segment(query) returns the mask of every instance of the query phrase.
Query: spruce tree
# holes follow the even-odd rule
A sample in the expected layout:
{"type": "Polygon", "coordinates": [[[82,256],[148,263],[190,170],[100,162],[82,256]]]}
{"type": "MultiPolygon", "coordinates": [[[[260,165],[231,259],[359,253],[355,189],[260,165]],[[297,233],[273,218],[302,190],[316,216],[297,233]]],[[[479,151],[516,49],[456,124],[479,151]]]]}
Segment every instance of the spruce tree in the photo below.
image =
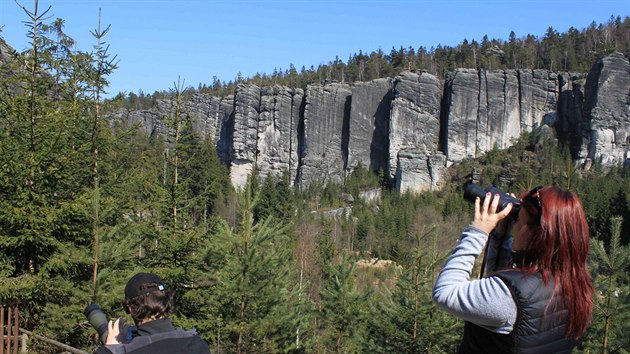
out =
{"type": "Polygon", "coordinates": [[[91,162],[92,182],[92,203],[93,269],[92,281],[93,291],[93,301],[98,301],[97,280],[99,263],[101,223],[101,185],[102,172],[99,168],[99,164],[105,149],[101,136],[103,127],[101,108],[101,97],[105,93],[108,84],[107,77],[117,68],[116,57],[110,58],[108,51],[108,47],[104,41],[104,37],[109,33],[110,25],[103,30],[101,28],[101,18],[99,9],[98,25],[96,29],[91,33],[96,40],[95,51],[95,62],[90,73],[88,81],[92,92],[91,101],[93,105],[93,111],[90,130],[91,140],[90,148],[92,160],[91,162]]]}
{"type": "Polygon", "coordinates": [[[321,300],[319,317],[321,322],[321,332],[320,339],[324,352],[330,351],[338,353],[360,353],[364,342],[367,340],[367,319],[368,313],[367,308],[369,292],[364,292],[359,289],[356,282],[355,263],[346,256],[342,255],[337,261],[324,268],[325,272],[320,291],[321,300]]]}
{"type": "MultiPolygon", "coordinates": [[[[85,160],[81,147],[87,141],[81,140],[76,118],[82,114],[83,105],[72,106],[69,102],[67,90],[71,61],[66,60],[71,39],[63,33],[60,20],[50,25],[45,24],[50,8],[40,14],[36,0],[33,12],[22,7],[28,19],[26,23],[31,47],[22,53],[14,53],[11,61],[2,66],[0,104],[2,119],[0,126],[0,204],[0,258],[5,261],[2,272],[6,276],[0,284],[0,303],[19,305],[26,327],[39,326],[40,331],[62,340],[71,338],[74,330],[68,323],[78,323],[82,317],[81,306],[89,293],[85,287],[89,268],[89,233],[85,229],[87,218],[83,211],[82,190],[87,186],[85,177],[90,174],[83,169],[85,160]]],[[[84,59],[87,54],[76,54],[84,59]]]]}
{"type": "Polygon", "coordinates": [[[239,353],[250,352],[283,352],[295,347],[296,317],[298,313],[293,306],[299,303],[299,288],[289,279],[295,279],[293,273],[295,268],[291,261],[290,224],[279,224],[272,216],[255,223],[253,212],[259,196],[252,194],[252,186],[249,182],[244,190],[240,194],[240,224],[234,230],[225,223],[218,223],[218,233],[213,236],[213,247],[212,258],[207,258],[208,262],[216,264],[216,285],[210,290],[214,305],[212,312],[215,336],[211,339],[219,350],[239,353]]]}
{"type": "Polygon", "coordinates": [[[586,339],[585,351],[594,350],[604,353],[611,353],[624,352],[630,345],[630,341],[627,336],[630,305],[630,280],[627,275],[627,271],[630,266],[630,247],[620,245],[620,238],[622,219],[614,216],[611,220],[611,228],[612,232],[609,246],[607,248],[602,240],[595,239],[591,240],[592,261],[594,274],[594,281],[596,289],[594,318],[592,326],[589,330],[586,339]]]}

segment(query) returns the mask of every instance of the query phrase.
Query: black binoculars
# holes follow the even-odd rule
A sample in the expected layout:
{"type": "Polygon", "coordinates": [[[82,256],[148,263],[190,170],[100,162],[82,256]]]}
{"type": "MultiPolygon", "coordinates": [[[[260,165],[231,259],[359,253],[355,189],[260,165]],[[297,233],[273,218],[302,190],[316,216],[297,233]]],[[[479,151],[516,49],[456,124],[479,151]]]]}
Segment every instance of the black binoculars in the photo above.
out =
{"type": "Polygon", "coordinates": [[[473,183],[469,183],[465,185],[464,192],[464,199],[474,203],[476,197],[479,197],[483,203],[487,193],[490,192],[493,196],[497,194],[501,197],[496,211],[500,211],[507,207],[508,203],[512,203],[512,209],[508,217],[515,219],[517,220],[520,209],[521,201],[517,198],[511,196],[505,193],[498,188],[494,186],[490,186],[485,189],[473,183]]]}

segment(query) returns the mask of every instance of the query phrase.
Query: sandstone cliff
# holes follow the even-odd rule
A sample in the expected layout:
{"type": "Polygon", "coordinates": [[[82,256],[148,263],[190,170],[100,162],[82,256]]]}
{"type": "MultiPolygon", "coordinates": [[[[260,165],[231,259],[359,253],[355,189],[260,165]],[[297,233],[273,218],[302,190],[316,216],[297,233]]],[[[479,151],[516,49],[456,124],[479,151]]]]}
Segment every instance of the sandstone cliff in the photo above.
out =
{"type": "MultiPolygon", "coordinates": [[[[504,149],[512,145],[522,134],[542,125],[553,127],[559,138],[570,143],[576,162],[585,163],[600,159],[606,165],[630,162],[630,62],[621,54],[615,53],[595,63],[589,73],[558,73],[541,70],[493,70],[457,69],[450,73],[443,82],[429,73],[402,72],[398,77],[352,84],[309,85],[304,91],[280,86],[260,87],[251,84],[238,86],[234,96],[220,98],[199,94],[184,104],[183,110],[194,122],[194,129],[199,135],[213,138],[222,161],[230,166],[232,181],[237,188],[243,186],[248,175],[255,169],[261,177],[286,173],[295,186],[306,187],[315,182],[340,181],[358,166],[383,171],[393,178],[399,191],[418,191],[440,189],[446,165],[477,157],[494,148],[504,149]]],[[[159,102],[157,109],[141,111],[118,111],[113,118],[141,125],[148,134],[168,134],[162,119],[172,113],[167,102],[159,102]]]]}
{"type": "Polygon", "coordinates": [[[626,164],[630,163],[630,62],[620,53],[614,53],[599,61],[593,66],[588,75],[584,103],[586,119],[584,126],[585,131],[584,148],[587,152],[586,158],[591,160],[600,159],[604,165],[618,164],[622,163],[626,164]]]}
{"type": "Polygon", "coordinates": [[[349,85],[339,84],[331,84],[326,86],[310,85],[306,89],[303,128],[303,137],[298,178],[297,184],[303,187],[310,185],[313,181],[334,181],[338,182],[342,181],[345,164],[347,160],[347,134],[350,110],[351,98],[351,91],[349,85]]]}

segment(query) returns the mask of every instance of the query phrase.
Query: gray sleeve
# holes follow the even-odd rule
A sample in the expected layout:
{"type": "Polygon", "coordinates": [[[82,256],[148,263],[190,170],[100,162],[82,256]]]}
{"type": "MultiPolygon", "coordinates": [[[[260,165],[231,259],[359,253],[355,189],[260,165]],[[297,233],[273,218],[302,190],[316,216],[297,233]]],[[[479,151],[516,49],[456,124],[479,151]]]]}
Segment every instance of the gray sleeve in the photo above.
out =
{"type": "Polygon", "coordinates": [[[436,281],[433,291],[433,301],[441,308],[455,316],[467,321],[474,323],[496,333],[511,333],[516,319],[517,307],[510,291],[502,280],[493,276],[477,280],[470,279],[475,260],[480,254],[488,238],[487,234],[473,227],[468,226],[463,232],[459,243],[451,255],[447,260],[436,281]]]}

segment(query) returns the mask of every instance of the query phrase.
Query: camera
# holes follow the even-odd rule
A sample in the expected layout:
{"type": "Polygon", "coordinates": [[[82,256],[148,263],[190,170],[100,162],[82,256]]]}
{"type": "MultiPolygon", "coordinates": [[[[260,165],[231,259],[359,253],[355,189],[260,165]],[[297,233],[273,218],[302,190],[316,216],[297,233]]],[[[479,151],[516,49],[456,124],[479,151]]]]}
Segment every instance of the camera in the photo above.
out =
{"type": "MultiPolygon", "coordinates": [[[[99,305],[92,303],[85,308],[83,312],[86,317],[92,326],[97,332],[102,343],[105,344],[108,336],[108,318],[99,305]]],[[[126,323],[124,318],[120,318],[119,322],[120,330],[119,336],[117,337],[120,342],[128,342],[132,340],[136,334],[137,327],[126,323]]]]}
{"type": "Polygon", "coordinates": [[[464,188],[464,199],[474,203],[476,197],[480,197],[481,203],[485,199],[487,191],[494,195],[498,194],[500,198],[498,206],[496,211],[500,211],[507,207],[509,203],[512,203],[512,209],[508,217],[513,219],[517,219],[520,209],[521,201],[517,198],[511,196],[505,193],[498,188],[494,186],[490,186],[485,189],[473,183],[467,183],[464,188]]]}
{"type": "Polygon", "coordinates": [[[102,343],[105,343],[107,338],[108,332],[108,319],[107,317],[99,305],[95,304],[90,304],[85,308],[83,312],[89,322],[92,326],[97,332],[102,343]]]}

